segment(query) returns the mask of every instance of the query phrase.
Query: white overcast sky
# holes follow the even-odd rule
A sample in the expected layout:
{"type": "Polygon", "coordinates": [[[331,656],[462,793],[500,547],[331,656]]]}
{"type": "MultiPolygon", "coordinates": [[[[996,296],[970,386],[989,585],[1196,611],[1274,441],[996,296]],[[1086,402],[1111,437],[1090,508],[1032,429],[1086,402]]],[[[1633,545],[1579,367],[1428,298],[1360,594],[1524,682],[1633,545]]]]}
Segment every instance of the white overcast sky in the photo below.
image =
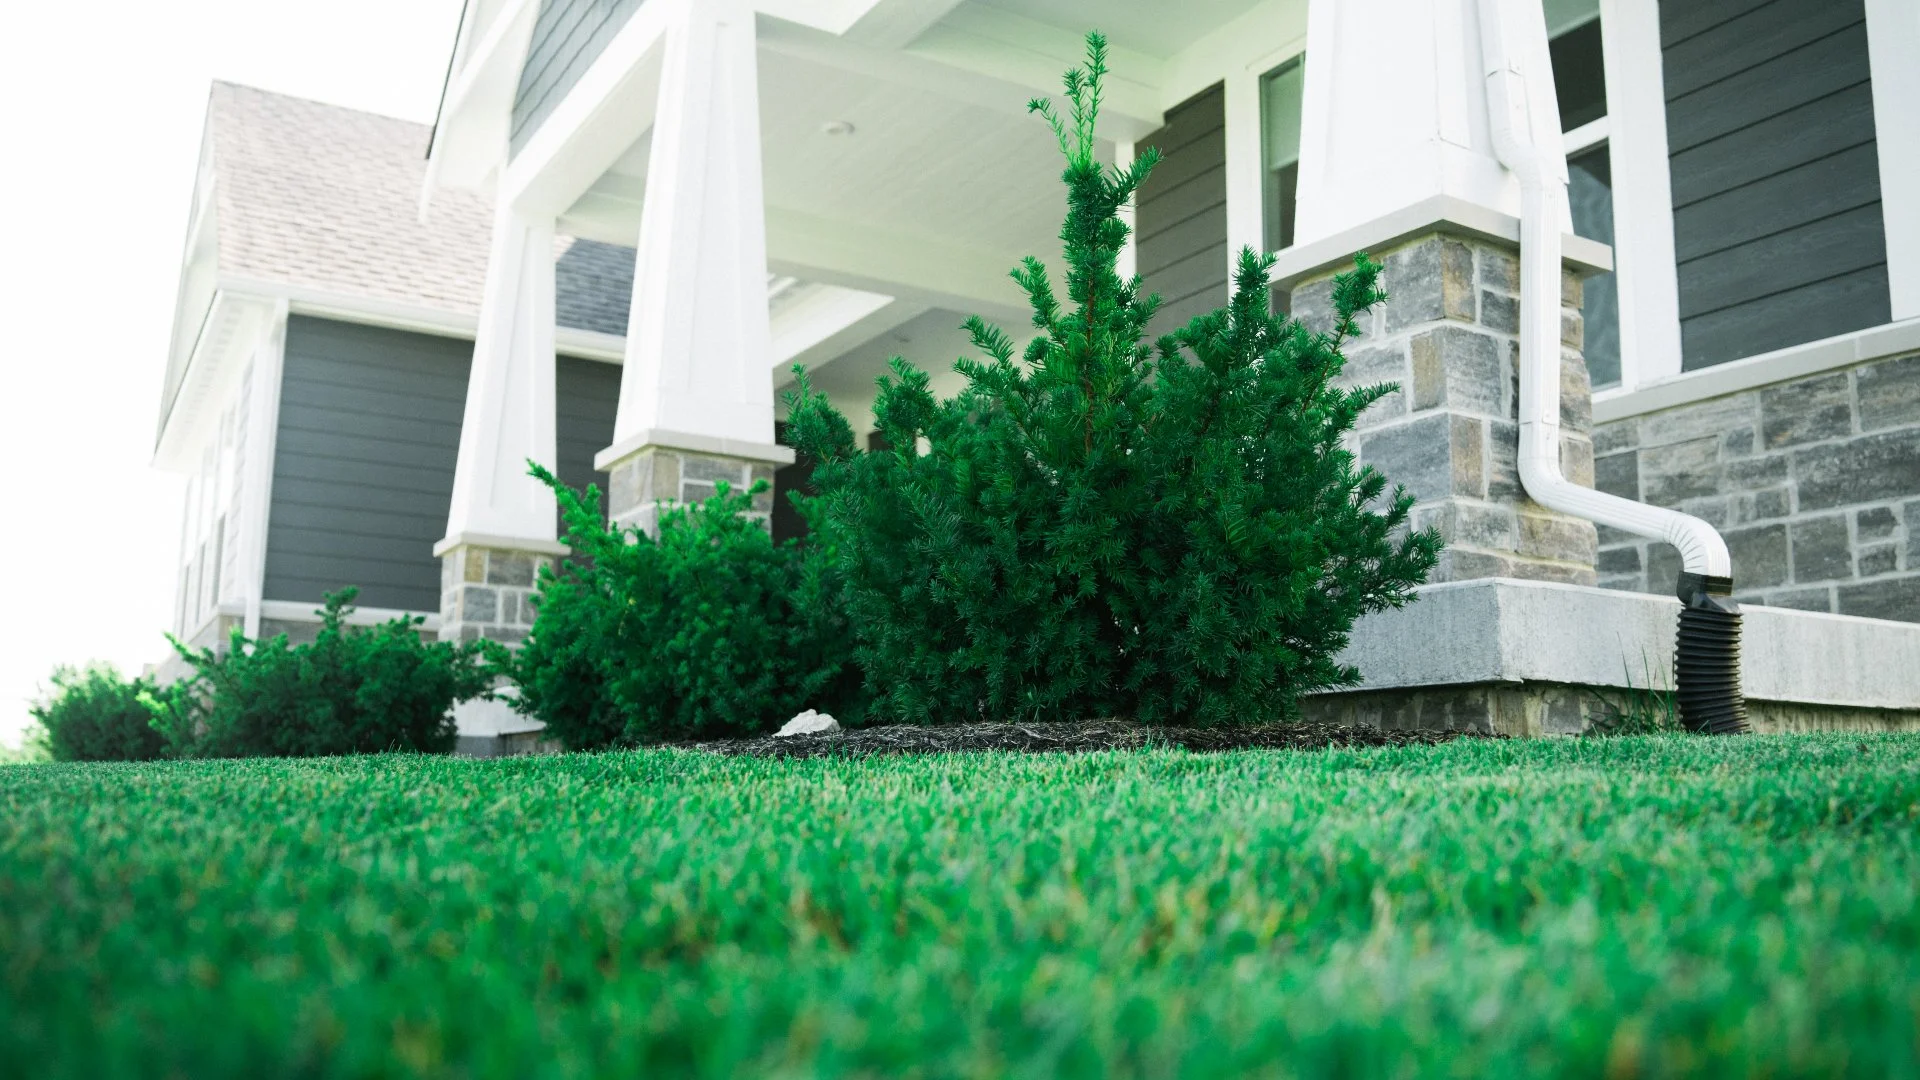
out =
{"type": "Polygon", "coordinates": [[[0,742],[18,745],[30,701],[56,664],[104,659],[131,673],[163,657],[173,598],[183,482],[149,464],[189,200],[209,83],[221,79],[423,122],[432,120],[458,19],[460,0],[64,0],[0,5],[0,742]]]}

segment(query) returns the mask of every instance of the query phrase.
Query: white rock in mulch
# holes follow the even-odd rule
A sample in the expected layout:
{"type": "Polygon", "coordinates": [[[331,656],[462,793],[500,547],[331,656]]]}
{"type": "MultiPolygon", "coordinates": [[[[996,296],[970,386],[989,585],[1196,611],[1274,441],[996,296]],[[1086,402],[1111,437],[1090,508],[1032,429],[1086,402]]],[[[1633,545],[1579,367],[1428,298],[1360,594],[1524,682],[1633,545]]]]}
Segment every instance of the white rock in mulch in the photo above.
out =
{"type": "Polygon", "coordinates": [[[773,737],[789,737],[799,735],[824,733],[840,731],[841,727],[832,715],[809,709],[795,716],[782,727],[773,737]]]}

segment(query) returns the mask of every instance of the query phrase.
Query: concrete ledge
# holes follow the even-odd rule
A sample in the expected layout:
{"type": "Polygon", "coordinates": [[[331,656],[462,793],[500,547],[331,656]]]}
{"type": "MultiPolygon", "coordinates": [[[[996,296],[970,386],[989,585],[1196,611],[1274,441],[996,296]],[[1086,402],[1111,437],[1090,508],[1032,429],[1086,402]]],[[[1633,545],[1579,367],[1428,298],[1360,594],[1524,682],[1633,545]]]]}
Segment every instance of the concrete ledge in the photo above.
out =
{"type": "MultiPolygon", "coordinates": [[[[1348,693],[1525,683],[1620,689],[1670,688],[1679,602],[1673,598],[1587,587],[1496,578],[1425,586],[1409,608],[1370,615],[1357,623],[1341,661],[1359,667],[1364,683],[1348,693]]],[[[1745,611],[1742,652],[1744,693],[1751,700],[1846,709],[1920,710],[1920,624],[1750,606],[1745,611]]]]}

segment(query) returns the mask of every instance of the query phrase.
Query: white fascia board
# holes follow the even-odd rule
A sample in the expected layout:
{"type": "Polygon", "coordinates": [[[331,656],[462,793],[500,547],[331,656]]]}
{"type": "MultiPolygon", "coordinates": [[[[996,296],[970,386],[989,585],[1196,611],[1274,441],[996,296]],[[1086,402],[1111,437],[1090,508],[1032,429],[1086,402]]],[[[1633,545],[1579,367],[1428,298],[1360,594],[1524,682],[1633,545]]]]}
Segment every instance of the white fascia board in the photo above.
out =
{"type": "MultiPolygon", "coordinates": [[[[292,313],[353,323],[472,340],[477,336],[478,314],[454,312],[417,304],[359,296],[311,287],[247,278],[223,278],[223,290],[263,300],[288,302],[292,313]]],[[[562,326],[556,329],[556,350],[557,354],[619,364],[624,360],[625,336],[562,326]]]]}
{"type": "Polygon", "coordinates": [[[482,191],[506,158],[513,102],[539,8],[538,0],[509,0],[510,6],[481,31],[475,43],[464,33],[455,61],[458,67],[447,91],[428,154],[429,162],[420,198],[423,215],[435,191],[443,188],[482,191]]]}
{"type": "Polygon", "coordinates": [[[259,324],[272,316],[272,302],[216,289],[203,326],[174,399],[157,435],[152,464],[168,472],[191,473],[197,468],[199,451],[217,432],[220,412],[232,397],[256,340],[259,324]]]}
{"type": "Polygon", "coordinates": [[[638,8],[515,156],[507,164],[499,202],[531,218],[559,218],[653,126],[659,94],[666,31],[689,0],[649,0],[638,8]]]}
{"type": "Polygon", "coordinates": [[[1685,405],[1903,354],[1920,352],[1920,318],[1910,318],[1685,373],[1630,389],[1616,388],[1595,393],[1593,400],[1594,423],[1600,424],[1685,405]]]}
{"type": "Polygon", "coordinates": [[[783,381],[786,371],[797,364],[812,370],[900,326],[928,310],[925,305],[902,302],[888,295],[828,285],[818,285],[805,297],[782,309],[772,321],[772,368],[776,382],[783,381]]]}

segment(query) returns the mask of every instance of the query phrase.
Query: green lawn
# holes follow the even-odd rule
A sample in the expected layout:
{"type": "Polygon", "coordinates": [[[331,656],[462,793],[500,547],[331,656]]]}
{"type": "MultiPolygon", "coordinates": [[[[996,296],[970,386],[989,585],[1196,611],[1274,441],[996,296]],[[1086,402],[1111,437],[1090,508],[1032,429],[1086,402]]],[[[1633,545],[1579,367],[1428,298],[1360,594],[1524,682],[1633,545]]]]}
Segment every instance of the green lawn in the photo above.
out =
{"type": "Polygon", "coordinates": [[[482,762],[401,757],[285,762],[0,768],[0,1072],[41,1076],[1218,1075],[1920,1075],[1920,736],[1803,736],[1479,742],[1365,752],[924,757],[894,760],[762,762],[671,751],[482,762]]]}

